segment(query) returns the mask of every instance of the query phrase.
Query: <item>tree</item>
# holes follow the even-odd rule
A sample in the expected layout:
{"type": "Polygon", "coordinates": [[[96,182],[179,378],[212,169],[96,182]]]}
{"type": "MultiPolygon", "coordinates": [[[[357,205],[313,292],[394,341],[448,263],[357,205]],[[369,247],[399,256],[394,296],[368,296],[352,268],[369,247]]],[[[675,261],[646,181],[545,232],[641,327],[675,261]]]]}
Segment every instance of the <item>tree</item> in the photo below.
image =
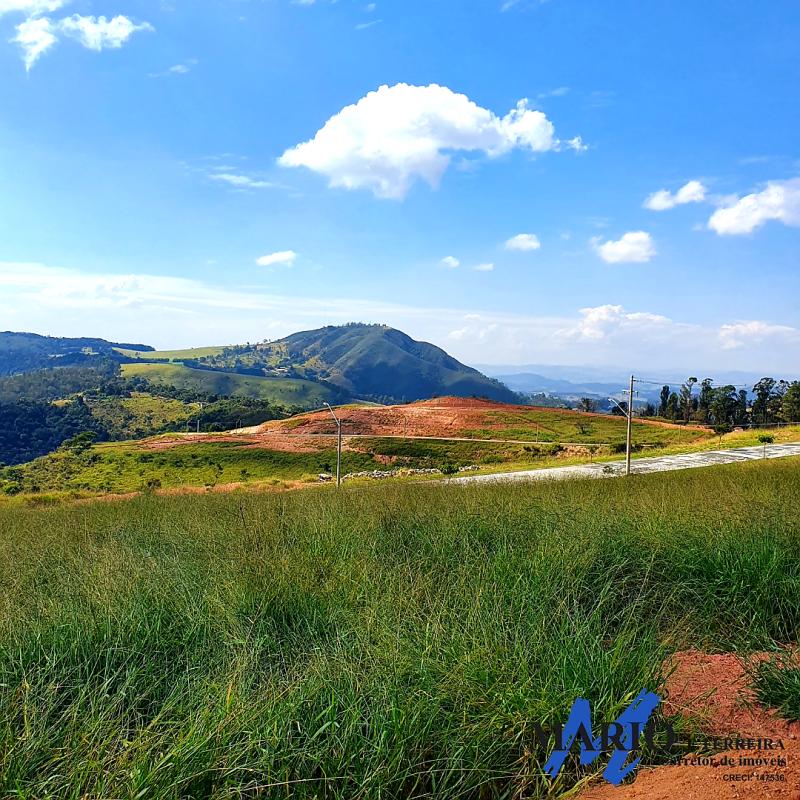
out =
{"type": "Polygon", "coordinates": [[[800,381],[794,381],[788,385],[781,402],[780,417],[785,422],[800,422],[800,381]]]}
{"type": "Polygon", "coordinates": [[[736,415],[736,424],[743,425],[747,423],[748,417],[748,393],[746,389],[740,389],[738,393],[738,405],[736,415]]]}
{"type": "Polygon", "coordinates": [[[758,436],[758,441],[763,444],[763,458],[766,458],[766,448],[768,444],[772,444],[775,440],[775,437],[771,434],[762,434],[758,436]]]}
{"type": "Polygon", "coordinates": [[[685,383],[680,386],[680,409],[685,422],[688,423],[694,410],[694,398],[692,392],[693,387],[697,382],[697,377],[689,377],[685,383]]]}
{"type": "Polygon", "coordinates": [[[768,424],[770,421],[771,399],[777,382],[773,378],[765,377],[760,380],[754,385],[753,390],[754,399],[752,409],[753,421],[763,424],[768,424]]]}
{"type": "Polygon", "coordinates": [[[680,410],[679,396],[675,392],[671,392],[668,397],[666,413],[664,416],[674,421],[678,419],[680,410]]]}
{"type": "Polygon", "coordinates": [[[790,385],[787,381],[782,379],[777,382],[772,393],[767,402],[768,414],[769,419],[774,422],[780,419],[783,401],[783,399],[790,385]]]}
{"type": "Polygon", "coordinates": [[[698,416],[701,421],[707,422],[710,414],[710,407],[713,394],[713,380],[709,378],[704,378],[700,385],[700,390],[698,398],[698,416]]]}
{"type": "Polygon", "coordinates": [[[658,415],[662,417],[667,417],[668,403],[671,389],[669,385],[664,385],[660,392],[660,401],[658,411],[658,415]]]}
{"type": "Polygon", "coordinates": [[[713,427],[714,432],[720,437],[720,446],[722,442],[722,437],[726,434],[731,432],[732,428],[729,424],[725,423],[721,423],[719,424],[715,424],[713,427]]]}
{"type": "Polygon", "coordinates": [[[594,399],[587,397],[582,397],[579,402],[579,409],[583,411],[588,413],[592,413],[597,411],[597,403],[594,399]]]}
{"type": "Polygon", "coordinates": [[[79,453],[83,452],[90,448],[97,440],[97,434],[93,431],[84,431],[64,441],[61,446],[64,449],[79,453]]]}
{"type": "Polygon", "coordinates": [[[628,405],[627,401],[622,400],[614,403],[611,409],[611,414],[617,416],[627,416],[628,412],[628,405]]]}
{"type": "Polygon", "coordinates": [[[739,398],[734,385],[727,385],[713,390],[709,410],[712,420],[715,425],[731,425],[735,421],[739,402],[739,398]]]}

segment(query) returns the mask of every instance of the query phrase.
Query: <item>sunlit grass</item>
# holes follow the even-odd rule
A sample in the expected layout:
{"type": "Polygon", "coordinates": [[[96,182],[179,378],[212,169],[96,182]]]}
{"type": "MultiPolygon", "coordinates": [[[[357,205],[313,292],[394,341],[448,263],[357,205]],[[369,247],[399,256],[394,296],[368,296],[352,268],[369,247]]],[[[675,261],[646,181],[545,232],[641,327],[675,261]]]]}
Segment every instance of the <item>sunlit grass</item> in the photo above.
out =
{"type": "MultiPolygon", "coordinates": [[[[440,797],[542,797],[548,789],[531,726],[562,719],[578,694],[592,700],[597,717],[612,719],[641,687],[659,688],[663,655],[678,647],[759,649],[796,639],[800,619],[799,508],[790,500],[800,493],[798,465],[787,460],[595,482],[467,487],[395,485],[274,495],[238,494],[168,498],[149,495],[127,502],[0,510],[0,794],[22,797],[440,797]]],[[[564,790],[581,777],[574,763],[558,784],[564,790]]]]}

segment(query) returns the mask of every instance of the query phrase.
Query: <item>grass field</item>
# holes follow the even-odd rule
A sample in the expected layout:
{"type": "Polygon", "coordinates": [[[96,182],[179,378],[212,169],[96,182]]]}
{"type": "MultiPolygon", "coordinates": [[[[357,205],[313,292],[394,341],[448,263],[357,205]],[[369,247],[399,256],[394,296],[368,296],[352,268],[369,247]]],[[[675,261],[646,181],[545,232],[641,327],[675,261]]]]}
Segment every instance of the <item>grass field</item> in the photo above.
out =
{"type": "MultiPolygon", "coordinates": [[[[499,438],[548,442],[600,443],[615,443],[624,442],[626,437],[626,421],[624,417],[595,414],[579,414],[574,411],[548,408],[533,408],[529,410],[500,410],[487,412],[488,421],[502,428],[465,429],[463,435],[479,438],[499,438]]],[[[713,436],[713,432],[695,427],[681,427],[673,425],[658,425],[634,419],[633,430],[634,441],[663,446],[693,442],[713,436]]]]}
{"type": "MultiPolygon", "coordinates": [[[[335,442],[332,437],[316,439],[310,452],[271,449],[268,445],[253,446],[249,440],[227,441],[225,436],[210,433],[200,441],[189,439],[185,442],[163,447],[159,439],[106,443],[81,451],[60,450],[25,464],[0,471],[0,502],[40,503],[49,500],[68,499],[75,494],[130,493],[154,488],[175,489],[243,484],[253,487],[316,481],[320,472],[331,472],[336,463],[335,442]]],[[[342,462],[342,474],[373,470],[477,466],[481,472],[501,472],[620,459],[621,443],[612,448],[588,444],[570,448],[547,442],[515,443],[475,441],[449,441],[384,437],[362,437],[346,441],[342,462]]],[[[655,445],[635,451],[634,458],[719,448],[721,440],[716,436],[685,444],[655,445]]],[[[722,447],[757,445],[759,430],[728,434],[722,438],[722,447]]],[[[772,431],[777,442],[799,440],[800,425],[772,431]]]]}
{"type": "MultiPolygon", "coordinates": [[[[19,468],[12,468],[13,473],[20,476],[22,490],[35,496],[50,492],[63,496],[73,492],[104,493],[130,493],[155,487],[162,488],[210,487],[220,484],[259,482],[315,481],[320,472],[329,472],[336,461],[335,445],[329,444],[312,453],[298,453],[264,449],[243,448],[229,442],[189,444],[158,450],[143,447],[135,443],[103,443],[83,452],[58,451],[19,468]]],[[[349,472],[374,469],[380,466],[368,454],[348,453],[344,462],[349,472]]]]}
{"type": "Polygon", "coordinates": [[[166,359],[179,362],[189,359],[195,359],[220,355],[224,350],[225,346],[212,346],[208,347],[192,348],[180,350],[146,351],[138,351],[121,348],[113,348],[118,352],[123,355],[130,358],[153,359],[166,359]]]}
{"type": "MultiPolygon", "coordinates": [[[[663,656],[680,647],[760,649],[796,640],[800,618],[800,518],[800,469],[792,459],[607,481],[488,487],[389,486],[270,495],[145,496],[126,502],[36,508],[2,506],[0,517],[0,795],[17,797],[268,798],[436,797],[441,798],[543,797],[550,788],[540,772],[545,755],[533,738],[532,725],[564,719],[575,696],[589,697],[597,718],[612,719],[642,687],[659,687],[663,656]]],[[[549,797],[558,796],[590,771],[572,760],[549,797]]]]}
{"type": "Polygon", "coordinates": [[[206,392],[222,396],[235,395],[266,400],[271,403],[308,408],[321,406],[324,401],[335,402],[335,394],[319,383],[298,379],[262,377],[194,369],[178,364],[122,364],[121,369],[124,377],[143,377],[156,383],[168,384],[178,388],[206,392]]]}
{"type": "MultiPolygon", "coordinates": [[[[261,447],[255,448],[228,441],[214,441],[213,434],[201,443],[189,442],[159,449],[157,439],[145,443],[129,442],[102,443],[84,451],[61,450],[10,470],[23,492],[40,494],[51,492],[128,493],[155,486],[169,488],[214,486],[219,484],[294,481],[316,481],[319,472],[331,472],[336,462],[335,441],[329,438],[321,440],[312,452],[289,452],[261,447]]],[[[528,468],[553,461],[550,445],[544,445],[536,452],[524,446],[493,443],[449,442],[424,442],[388,439],[362,439],[343,453],[342,474],[390,467],[437,468],[446,464],[461,466],[473,464],[527,464],[528,468]]],[[[0,475],[0,491],[6,485],[0,475]]]]}
{"type": "Polygon", "coordinates": [[[89,398],[88,402],[92,415],[119,438],[133,438],[147,432],[162,429],[184,423],[196,414],[197,406],[173,399],[155,396],[147,393],[133,392],[130,397],[122,397],[108,396],[100,398],[89,398]]]}

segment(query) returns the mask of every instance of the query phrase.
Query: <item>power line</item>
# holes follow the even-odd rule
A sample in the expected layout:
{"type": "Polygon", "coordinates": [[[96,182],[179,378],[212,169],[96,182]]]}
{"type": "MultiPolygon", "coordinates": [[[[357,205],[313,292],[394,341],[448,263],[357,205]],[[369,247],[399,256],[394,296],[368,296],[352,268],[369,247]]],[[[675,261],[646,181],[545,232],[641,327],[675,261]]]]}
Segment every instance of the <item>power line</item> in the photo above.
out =
{"type": "MultiPolygon", "coordinates": [[[[658,381],[640,378],[636,378],[634,382],[661,386],[665,385],[674,386],[683,385],[683,381],[668,380],[658,381]]],[[[721,388],[727,386],[731,386],[738,389],[750,389],[756,384],[741,384],[723,383],[713,388],[721,388]]],[[[702,382],[701,381],[697,381],[699,386],[702,382]]],[[[625,390],[621,389],[620,391],[627,391],[625,388],[625,390]]]]}

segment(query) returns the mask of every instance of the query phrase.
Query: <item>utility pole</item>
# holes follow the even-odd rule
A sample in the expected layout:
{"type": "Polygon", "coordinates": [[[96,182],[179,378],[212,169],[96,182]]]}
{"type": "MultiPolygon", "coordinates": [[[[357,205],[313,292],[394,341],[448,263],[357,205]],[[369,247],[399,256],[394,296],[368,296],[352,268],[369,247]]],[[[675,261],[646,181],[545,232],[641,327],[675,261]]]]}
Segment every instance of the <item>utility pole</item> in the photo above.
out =
{"type": "Polygon", "coordinates": [[[330,412],[337,426],[337,459],[336,478],[337,488],[340,488],[341,484],[341,463],[342,441],[342,431],[341,422],[329,404],[326,401],[324,404],[330,412]]]}
{"type": "Polygon", "coordinates": [[[626,476],[631,476],[632,431],[633,403],[635,377],[631,375],[628,393],[628,406],[625,410],[618,401],[614,397],[609,397],[610,401],[615,404],[620,411],[624,412],[627,420],[626,443],[626,476]]]}
{"type": "Polygon", "coordinates": [[[632,426],[633,408],[634,386],[634,377],[632,374],[630,378],[627,426],[626,447],[626,475],[631,476],[631,462],[632,440],[632,426]]]}

